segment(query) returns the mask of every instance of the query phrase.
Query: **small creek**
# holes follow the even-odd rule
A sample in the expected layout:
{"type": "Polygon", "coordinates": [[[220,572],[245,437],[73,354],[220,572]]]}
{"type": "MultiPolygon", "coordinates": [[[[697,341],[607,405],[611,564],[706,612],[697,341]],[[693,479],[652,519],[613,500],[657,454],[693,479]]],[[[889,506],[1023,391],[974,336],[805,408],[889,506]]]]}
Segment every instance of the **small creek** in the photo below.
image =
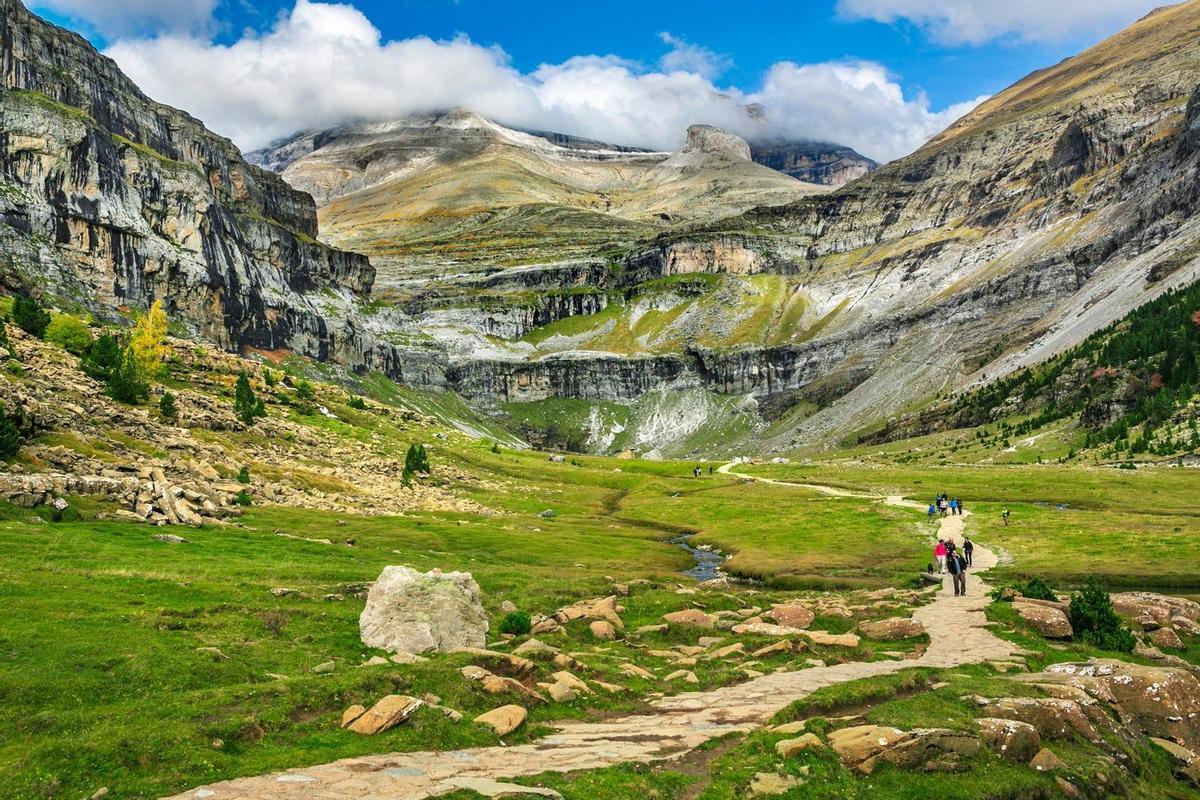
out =
{"type": "Polygon", "coordinates": [[[667,541],[691,554],[696,563],[691,569],[685,570],[682,574],[693,578],[700,582],[726,577],[721,568],[726,559],[722,553],[703,547],[694,547],[689,543],[694,534],[682,534],[667,541]]]}

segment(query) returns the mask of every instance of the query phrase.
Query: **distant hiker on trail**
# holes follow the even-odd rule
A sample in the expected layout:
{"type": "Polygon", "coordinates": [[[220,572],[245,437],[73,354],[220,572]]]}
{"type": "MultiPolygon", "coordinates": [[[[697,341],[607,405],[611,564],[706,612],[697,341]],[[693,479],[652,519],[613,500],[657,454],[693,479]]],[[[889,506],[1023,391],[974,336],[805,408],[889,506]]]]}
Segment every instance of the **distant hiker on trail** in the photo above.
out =
{"type": "Polygon", "coordinates": [[[955,542],[951,539],[947,539],[945,542],[945,546],[947,553],[947,559],[956,552],[957,546],[955,542]]]}
{"type": "Polygon", "coordinates": [[[936,504],[929,504],[927,514],[929,519],[932,520],[936,514],[936,504]]]}
{"type": "Polygon", "coordinates": [[[951,499],[949,503],[950,514],[953,516],[957,514],[957,500],[951,499]]]}
{"type": "Polygon", "coordinates": [[[969,537],[964,536],[963,544],[962,548],[966,563],[969,567],[973,565],[973,544],[969,538],[969,537]]]}
{"type": "Polygon", "coordinates": [[[947,551],[944,540],[939,539],[934,549],[935,559],[938,565],[939,574],[944,574],[946,571],[946,561],[947,551]]]}
{"type": "Polygon", "coordinates": [[[712,476],[714,471],[714,468],[711,464],[708,468],[708,473],[711,477],[712,476]]]}
{"type": "Polygon", "coordinates": [[[947,565],[953,579],[955,597],[966,595],[965,575],[967,568],[967,563],[961,554],[953,553],[947,557],[947,565]]]}
{"type": "Polygon", "coordinates": [[[938,508],[940,515],[944,517],[947,511],[947,501],[943,495],[938,502],[938,508]]]}
{"type": "Polygon", "coordinates": [[[964,514],[964,507],[962,499],[956,499],[955,504],[956,502],[957,511],[960,516],[964,514]]]}
{"type": "Polygon", "coordinates": [[[1010,512],[1007,506],[1002,509],[1002,517],[1005,527],[1009,525],[1010,512]]]}

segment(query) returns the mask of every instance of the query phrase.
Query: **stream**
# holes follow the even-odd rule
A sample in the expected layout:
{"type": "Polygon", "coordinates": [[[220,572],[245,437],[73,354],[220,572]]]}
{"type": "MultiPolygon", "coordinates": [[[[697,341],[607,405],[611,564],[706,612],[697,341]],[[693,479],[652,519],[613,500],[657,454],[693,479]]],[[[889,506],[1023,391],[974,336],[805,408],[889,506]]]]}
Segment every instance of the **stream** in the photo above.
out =
{"type": "Polygon", "coordinates": [[[685,570],[682,574],[693,578],[700,582],[726,577],[721,567],[726,559],[723,554],[703,547],[699,548],[691,546],[690,541],[694,534],[682,534],[667,541],[691,554],[696,563],[691,569],[685,570]]]}

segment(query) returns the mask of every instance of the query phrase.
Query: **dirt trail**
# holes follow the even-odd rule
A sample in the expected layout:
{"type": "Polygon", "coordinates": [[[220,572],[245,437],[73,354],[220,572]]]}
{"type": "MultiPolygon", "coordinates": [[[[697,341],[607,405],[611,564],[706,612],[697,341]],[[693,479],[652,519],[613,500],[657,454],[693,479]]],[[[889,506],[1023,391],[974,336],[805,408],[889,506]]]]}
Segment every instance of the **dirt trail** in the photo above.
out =
{"type": "MultiPolygon", "coordinates": [[[[948,580],[934,601],[912,615],[926,627],[931,644],[919,659],[895,661],[857,662],[772,674],[708,692],[686,693],[655,700],[647,712],[596,723],[567,723],[554,734],[527,745],[440,752],[398,753],[347,759],[295,770],[233,780],[193,789],[173,797],[178,800],[416,800],[468,787],[488,797],[512,790],[503,780],[550,771],[560,772],[607,767],[622,762],[649,762],[677,757],[712,738],[762,727],[777,711],[823,687],[918,667],[950,667],[987,661],[1009,661],[1018,655],[1016,648],[988,631],[984,614],[990,588],[977,576],[997,563],[993,552],[976,545],[966,596],[954,597],[948,580]]],[[[719,469],[723,474],[780,485],[792,485],[833,495],[869,498],[897,505],[925,508],[911,501],[845,492],[834,488],[757,478],[732,472],[733,463],[719,469]]],[[[964,516],[948,516],[941,520],[940,536],[961,540],[964,516]]]]}

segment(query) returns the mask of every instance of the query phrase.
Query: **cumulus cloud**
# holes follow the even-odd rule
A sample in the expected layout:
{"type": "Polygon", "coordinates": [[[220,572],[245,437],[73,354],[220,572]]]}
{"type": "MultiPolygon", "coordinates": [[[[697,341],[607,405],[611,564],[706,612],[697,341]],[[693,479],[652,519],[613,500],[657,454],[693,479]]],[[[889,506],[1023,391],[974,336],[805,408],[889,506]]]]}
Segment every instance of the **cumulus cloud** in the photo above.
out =
{"type": "Polygon", "coordinates": [[[663,40],[673,49],[655,70],[615,56],[581,56],[524,73],[514,68],[503,49],[480,46],[463,37],[441,42],[424,37],[385,42],[377,28],[353,6],[301,0],[267,32],[248,32],[232,44],[217,44],[200,35],[179,33],[118,41],[106,51],[146,92],[157,99],[185,109],[248,149],[300,130],[320,128],[352,120],[379,120],[461,106],[512,126],[564,132],[612,142],[666,150],[678,147],[689,124],[706,123],[733,130],[748,138],[773,137],[838,141],[881,161],[909,153],[967,107],[934,110],[923,95],[909,96],[881,66],[867,62],[802,65],[781,63],[768,70],[758,91],[747,92],[714,84],[721,57],[672,37],[663,40]],[[764,105],[763,117],[753,120],[744,108],[753,102],[764,105]]]}
{"type": "Polygon", "coordinates": [[[730,57],[715,52],[705,47],[693,44],[668,32],[662,32],[658,35],[662,42],[671,48],[659,61],[660,67],[667,72],[683,71],[696,73],[707,79],[715,79],[732,67],[733,63],[730,57]]]}
{"type": "Polygon", "coordinates": [[[944,45],[981,44],[994,39],[1010,38],[1025,42],[1054,42],[1075,35],[1111,32],[1132,22],[1165,1],[1161,0],[1006,0],[994,0],[838,0],[839,14],[851,19],[869,19],[890,24],[903,20],[920,27],[944,45]]]}
{"type": "Polygon", "coordinates": [[[213,15],[220,0],[25,0],[31,8],[53,12],[88,26],[107,39],[167,31],[208,32],[214,26],[213,15]]]}

